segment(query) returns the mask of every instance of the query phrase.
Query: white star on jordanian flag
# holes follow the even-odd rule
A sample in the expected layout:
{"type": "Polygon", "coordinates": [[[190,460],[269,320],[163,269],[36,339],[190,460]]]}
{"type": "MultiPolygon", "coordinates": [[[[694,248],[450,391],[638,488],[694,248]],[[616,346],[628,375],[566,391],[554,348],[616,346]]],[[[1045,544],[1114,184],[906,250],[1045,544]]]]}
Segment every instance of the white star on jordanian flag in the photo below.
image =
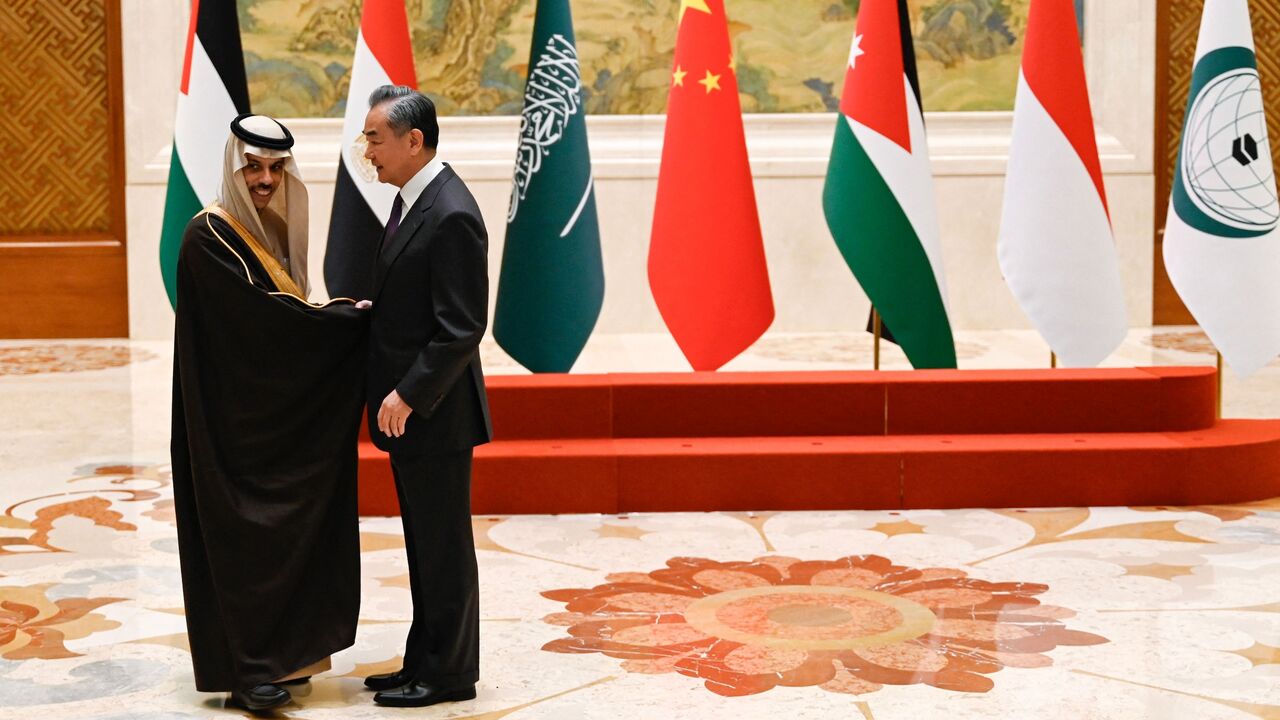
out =
{"type": "Polygon", "coordinates": [[[856,65],[856,59],[866,52],[859,47],[863,37],[862,35],[855,35],[852,43],[848,61],[848,66],[853,69],[856,65]]]}

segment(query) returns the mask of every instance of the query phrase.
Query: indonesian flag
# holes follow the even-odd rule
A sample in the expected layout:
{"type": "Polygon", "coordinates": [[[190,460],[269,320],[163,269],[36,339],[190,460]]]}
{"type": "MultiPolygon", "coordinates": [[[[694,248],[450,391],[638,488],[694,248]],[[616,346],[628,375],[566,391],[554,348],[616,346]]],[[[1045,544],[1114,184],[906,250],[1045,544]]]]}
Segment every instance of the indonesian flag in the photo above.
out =
{"type": "Polygon", "coordinates": [[[178,254],[186,225],[196,213],[214,202],[222,182],[224,152],[232,121],[250,107],[235,0],[192,0],[182,76],[176,114],[174,136],[160,244],[160,268],[171,305],[176,302],[176,271],[178,254]]]}
{"type": "Polygon", "coordinates": [[[1280,208],[1248,8],[1246,0],[1206,0],[1204,8],[1162,251],[1170,279],[1192,314],[1232,368],[1242,376],[1250,375],[1280,354],[1280,208]]]}
{"type": "Polygon", "coordinates": [[[1000,267],[1016,299],[1065,366],[1096,366],[1116,349],[1125,337],[1128,327],[1122,283],[1093,126],[1074,6],[1071,0],[1033,0],[1030,8],[1016,102],[998,250],[1000,267]]]}
{"type": "Polygon", "coordinates": [[[860,6],[823,195],[823,208],[829,229],[847,264],[915,368],[955,368],[956,354],[946,303],[945,281],[934,191],[905,0],[865,0],[860,6]]]}
{"type": "Polygon", "coordinates": [[[715,370],[734,358],[763,334],[773,320],[774,311],[745,138],[723,0],[682,0],[648,263],[649,284],[660,313],[681,350],[695,370],[715,370]]]}
{"type": "Polygon", "coordinates": [[[364,0],[355,49],[341,141],[342,147],[338,168],[326,251],[323,265],[326,289],[330,298],[344,297],[364,300],[369,294],[377,248],[398,189],[394,185],[378,182],[373,166],[363,158],[366,146],[363,134],[370,95],[375,88],[389,84],[417,87],[415,68],[404,0],[364,0]]]}

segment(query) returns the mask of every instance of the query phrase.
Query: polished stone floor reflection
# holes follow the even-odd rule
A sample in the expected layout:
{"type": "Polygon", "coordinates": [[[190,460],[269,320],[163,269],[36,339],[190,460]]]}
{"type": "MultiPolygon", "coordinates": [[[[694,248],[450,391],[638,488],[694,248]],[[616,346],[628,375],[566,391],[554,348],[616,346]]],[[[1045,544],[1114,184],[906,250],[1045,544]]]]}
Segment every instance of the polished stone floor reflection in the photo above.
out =
{"type": "MultiPolygon", "coordinates": [[[[551,719],[768,717],[815,718],[1280,718],[1280,503],[1279,499],[1242,506],[873,512],[818,512],[476,517],[482,588],[482,679],[477,700],[418,711],[376,708],[359,678],[398,667],[409,607],[408,579],[398,519],[362,521],[362,610],[356,646],[334,657],[332,670],[298,689],[278,718],[386,717],[551,719]]],[[[167,459],[170,352],[165,343],[109,341],[5,342],[0,353],[0,717],[145,719],[243,717],[219,695],[195,693],[186,646],[167,459]]],[[[867,367],[871,343],[853,334],[768,337],[729,369],[867,367]]],[[[1214,358],[1194,329],[1135,333],[1109,364],[1209,364],[1214,358]]],[[[596,341],[582,362],[584,371],[681,369],[661,338],[635,336],[596,341]]],[[[959,337],[962,367],[1030,367],[1048,358],[1029,333],[971,333],[959,337]]],[[[1243,381],[1227,376],[1226,415],[1280,415],[1280,366],[1243,381]]],[[[516,371],[494,346],[485,347],[494,372],[516,371]]],[[[890,349],[885,366],[902,366],[890,349]]]]}

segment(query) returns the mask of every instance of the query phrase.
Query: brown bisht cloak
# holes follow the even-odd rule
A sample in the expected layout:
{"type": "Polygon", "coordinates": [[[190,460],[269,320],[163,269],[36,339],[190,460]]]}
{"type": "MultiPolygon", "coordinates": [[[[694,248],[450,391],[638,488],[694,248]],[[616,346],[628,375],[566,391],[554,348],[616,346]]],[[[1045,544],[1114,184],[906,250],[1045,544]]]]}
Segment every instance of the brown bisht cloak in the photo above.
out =
{"type": "Polygon", "coordinates": [[[186,228],[178,260],[171,455],[186,617],[197,690],[210,692],[244,689],[287,676],[353,644],[359,607],[359,547],[357,505],[357,446],[364,396],[367,314],[345,299],[318,307],[282,290],[296,290],[286,271],[229,215],[215,207],[196,216],[186,228]]]}

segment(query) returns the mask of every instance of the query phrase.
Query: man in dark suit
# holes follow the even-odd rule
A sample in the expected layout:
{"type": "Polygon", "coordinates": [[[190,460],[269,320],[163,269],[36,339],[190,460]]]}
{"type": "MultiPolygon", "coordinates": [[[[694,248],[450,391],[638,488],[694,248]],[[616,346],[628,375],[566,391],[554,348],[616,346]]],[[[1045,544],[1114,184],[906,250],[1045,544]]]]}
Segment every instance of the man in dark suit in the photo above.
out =
{"type": "Polygon", "coordinates": [[[473,447],[491,439],[491,429],[478,347],[488,322],[487,233],[478,206],[461,179],[435,156],[439,132],[435,109],[428,98],[404,86],[383,86],[372,92],[364,133],[368,145],[365,157],[375,167],[379,180],[399,187],[377,257],[373,276],[368,388],[369,431],[377,447],[389,452],[400,505],[410,572],[413,616],[401,671],[366,678],[378,704],[408,708],[474,698],[478,672],[479,630],[478,581],[470,512],[470,478],[473,447]]]}

